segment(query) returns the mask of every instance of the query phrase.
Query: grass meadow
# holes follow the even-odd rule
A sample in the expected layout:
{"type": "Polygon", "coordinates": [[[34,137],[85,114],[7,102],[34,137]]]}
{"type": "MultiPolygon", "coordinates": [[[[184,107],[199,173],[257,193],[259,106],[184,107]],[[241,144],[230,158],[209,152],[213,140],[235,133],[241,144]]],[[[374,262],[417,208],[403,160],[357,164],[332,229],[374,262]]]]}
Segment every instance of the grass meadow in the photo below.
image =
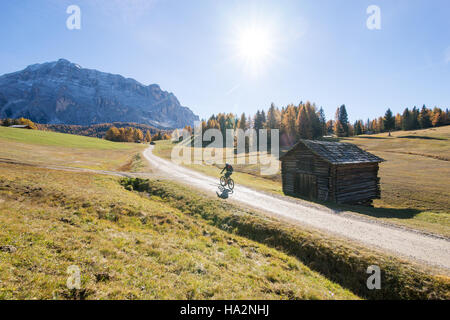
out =
{"type": "MultiPolygon", "coordinates": [[[[390,138],[387,133],[354,137],[341,139],[342,142],[354,143],[364,149],[386,160],[380,164],[379,175],[381,179],[381,199],[374,200],[374,207],[339,205],[331,203],[318,203],[337,210],[349,211],[357,214],[435,233],[450,236],[450,190],[448,186],[450,179],[450,126],[422,130],[393,132],[390,138]]],[[[260,165],[234,165],[235,171],[233,178],[237,184],[241,184],[255,189],[280,195],[282,191],[280,174],[269,176],[260,176],[260,165]]],[[[211,165],[205,163],[185,166],[211,176],[219,178],[219,174],[223,164],[215,164],[211,165]]],[[[154,153],[169,160],[174,143],[168,141],[157,141],[154,153]]],[[[245,157],[257,157],[255,153],[245,157]]]]}
{"type": "MultiPolygon", "coordinates": [[[[97,139],[20,129],[0,128],[0,158],[14,160],[18,163],[0,162],[0,299],[358,299],[363,298],[448,299],[450,283],[448,277],[414,264],[311,230],[301,228],[215,198],[169,181],[127,179],[90,173],[53,170],[20,164],[20,162],[129,171],[147,171],[140,154],[145,146],[136,144],[115,143],[97,139]],[[366,266],[377,263],[384,271],[383,290],[368,291],[366,285],[366,266]],[[81,271],[81,289],[67,289],[67,267],[77,265],[81,271]],[[35,138],[42,133],[46,139],[35,138]]],[[[262,177],[253,172],[236,172],[237,183],[254,180],[252,187],[263,188],[261,184],[266,183],[267,192],[280,193],[269,188],[278,184],[276,177],[262,177]]],[[[157,153],[167,155],[173,146],[164,141],[156,144],[157,153]]],[[[218,174],[218,166],[201,166],[206,174],[218,174]]],[[[416,216],[409,218],[422,226],[416,216]]],[[[434,224],[440,224],[440,215],[434,224]]]]}
{"type": "Polygon", "coordinates": [[[141,159],[141,153],[146,147],[145,145],[132,143],[118,143],[101,139],[46,131],[32,130],[27,130],[15,128],[6,128],[0,126],[0,159],[13,160],[33,164],[66,166],[89,169],[119,171],[144,171],[147,167],[147,163],[141,159]]]}

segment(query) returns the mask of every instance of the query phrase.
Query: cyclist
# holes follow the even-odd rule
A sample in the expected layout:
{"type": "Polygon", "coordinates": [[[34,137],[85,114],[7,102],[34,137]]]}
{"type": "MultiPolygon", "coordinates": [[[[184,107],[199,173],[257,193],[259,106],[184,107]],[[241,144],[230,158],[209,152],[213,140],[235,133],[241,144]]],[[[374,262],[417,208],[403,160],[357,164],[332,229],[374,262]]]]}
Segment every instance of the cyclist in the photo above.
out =
{"type": "Polygon", "coordinates": [[[233,168],[230,164],[226,163],[224,168],[222,169],[221,174],[226,170],[226,171],[225,175],[224,175],[227,180],[228,182],[228,180],[232,174],[233,172],[233,168]]]}

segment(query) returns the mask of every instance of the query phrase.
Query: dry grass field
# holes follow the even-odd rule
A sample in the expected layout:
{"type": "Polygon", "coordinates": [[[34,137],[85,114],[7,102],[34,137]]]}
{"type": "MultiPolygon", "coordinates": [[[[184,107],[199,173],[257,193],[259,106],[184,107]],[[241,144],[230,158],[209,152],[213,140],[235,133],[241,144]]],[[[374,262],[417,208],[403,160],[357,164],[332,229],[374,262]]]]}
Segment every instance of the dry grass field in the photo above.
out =
{"type": "MultiPolygon", "coordinates": [[[[127,190],[119,183],[119,178],[88,173],[53,170],[24,165],[0,163],[0,299],[245,299],[355,299],[357,296],[302,264],[298,259],[262,244],[230,233],[171,205],[158,196],[147,197],[127,190]],[[66,282],[68,277],[67,268],[73,264],[81,269],[82,289],[67,289],[66,282]]],[[[135,157],[146,146],[134,144],[115,143],[99,139],[48,132],[6,128],[0,128],[0,158],[27,163],[70,166],[84,168],[128,171],[134,167],[144,171],[142,160],[135,157]]]]}
{"type": "MultiPolygon", "coordinates": [[[[341,241],[330,236],[295,227],[215,199],[167,181],[146,181],[141,191],[139,181],[89,173],[54,170],[18,164],[0,163],[0,299],[356,299],[360,297],[375,298],[448,298],[448,277],[434,276],[418,267],[384,254],[341,241]],[[369,292],[365,286],[366,266],[375,263],[386,269],[383,290],[369,292]],[[68,289],[66,285],[68,276],[67,267],[77,265],[81,271],[81,289],[68,289]]],[[[104,140],[48,133],[45,140],[34,141],[35,131],[6,129],[0,132],[0,143],[9,150],[1,149],[2,157],[14,160],[75,166],[84,156],[90,168],[123,169],[143,146],[108,142],[104,140]],[[32,153],[55,157],[46,159],[25,158],[29,149],[32,153]],[[70,163],[58,162],[63,159],[71,159],[70,163]],[[95,162],[103,164],[96,168],[95,162]]],[[[275,184],[274,179],[256,178],[275,184]]],[[[241,173],[250,180],[253,175],[241,173]]]]}
{"type": "MultiPolygon", "coordinates": [[[[382,193],[381,198],[374,201],[374,208],[357,206],[335,205],[327,202],[320,204],[340,210],[349,211],[366,216],[416,228],[450,237],[450,157],[450,126],[423,130],[393,132],[390,138],[387,133],[341,139],[342,142],[348,142],[357,144],[362,148],[386,160],[380,166],[380,172],[382,193]]],[[[266,176],[261,176],[259,165],[236,165],[233,177],[236,183],[261,190],[282,195],[280,175],[266,176]]],[[[208,165],[198,165],[185,165],[206,174],[218,178],[222,164],[208,165]]],[[[171,151],[174,145],[168,141],[160,141],[155,148],[155,154],[170,160],[171,151]]]]}

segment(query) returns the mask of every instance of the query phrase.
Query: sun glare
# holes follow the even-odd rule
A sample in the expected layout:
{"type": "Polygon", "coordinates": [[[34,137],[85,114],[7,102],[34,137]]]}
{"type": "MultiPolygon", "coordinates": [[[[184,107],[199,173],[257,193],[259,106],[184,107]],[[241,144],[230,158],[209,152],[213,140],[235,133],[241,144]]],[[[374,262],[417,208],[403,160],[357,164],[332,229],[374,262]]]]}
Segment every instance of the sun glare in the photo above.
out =
{"type": "Polygon", "coordinates": [[[270,58],[272,54],[272,38],[269,32],[265,29],[261,27],[257,27],[253,26],[239,31],[237,42],[238,57],[244,62],[246,67],[254,74],[263,71],[263,68],[270,58]]]}
{"type": "Polygon", "coordinates": [[[251,61],[259,60],[263,58],[268,55],[270,46],[270,40],[266,32],[252,28],[253,29],[244,30],[240,36],[239,45],[240,55],[247,59],[251,61]]]}

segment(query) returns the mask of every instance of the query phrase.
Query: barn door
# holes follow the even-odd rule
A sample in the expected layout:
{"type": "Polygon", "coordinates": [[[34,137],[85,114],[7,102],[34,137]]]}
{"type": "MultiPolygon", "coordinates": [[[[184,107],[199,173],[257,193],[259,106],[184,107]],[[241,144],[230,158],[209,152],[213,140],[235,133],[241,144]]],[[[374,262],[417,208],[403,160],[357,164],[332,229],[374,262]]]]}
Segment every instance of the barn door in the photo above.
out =
{"type": "Polygon", "coordinates": [[[318,198],[317,197],[317,180],[316,176],[309,174],[298,173],[295,180],[294,187],[294,193],[297,195],[314,199],[318,198]]]}

